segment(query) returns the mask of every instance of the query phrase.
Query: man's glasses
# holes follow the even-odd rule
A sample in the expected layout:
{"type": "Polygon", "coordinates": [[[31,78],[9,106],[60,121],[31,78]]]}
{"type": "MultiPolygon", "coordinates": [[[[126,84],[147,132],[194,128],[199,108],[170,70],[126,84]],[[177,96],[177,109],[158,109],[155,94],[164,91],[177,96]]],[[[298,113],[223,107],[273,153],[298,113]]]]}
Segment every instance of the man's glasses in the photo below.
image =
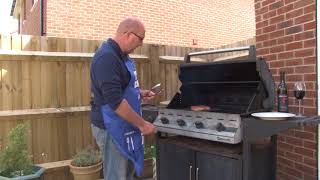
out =
{"type": "Polygon", "coordinates": [[[142,37],[133,32],[130,33],[134,34],[137,38],[138,37],[140,41],[143,41],[144,39],[144,37],[142,37]]]}

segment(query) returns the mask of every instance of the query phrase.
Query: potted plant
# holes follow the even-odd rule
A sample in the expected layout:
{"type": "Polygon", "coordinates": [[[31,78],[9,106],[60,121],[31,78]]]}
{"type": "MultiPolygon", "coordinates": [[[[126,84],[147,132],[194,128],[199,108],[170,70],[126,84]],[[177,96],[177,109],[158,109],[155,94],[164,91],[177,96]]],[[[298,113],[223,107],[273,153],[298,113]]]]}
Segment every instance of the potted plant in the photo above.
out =
{"type": "Polygon", "coordinates": [[[152,155],[153,147],[155,146],[150,145],[152,146],[145,146],[144,153],[144,167],[141,177],[137,177],[137,175],[135,175],[137,179],[139,179],[152,178],[153,174],[153,162],[152,155]]]}
{"type": "Polygon", "coordinates": [[[27,131],[29,128],[29,124],[19,124],[9,132],[9,141],[7,146],[0,150],[0,180],[7,180],[12,179],[17,180],[21,179],[22,180],[40,180],[41,175],[44,171],[44,168],[39,167],[32,164],[31,156],[28,152],[27,137],[27,131]]]}
{"type": "Polygon", "coordinates": [[[78,152],[77,153],[73,158],[70,165],[70,170],[74,177],[74,180],[96,180],[100,178],[100,172],[102,168],[102,161],[101,156],[98,150],[96,150],[91,146],[89,146],[84,149],[78,152]]]}

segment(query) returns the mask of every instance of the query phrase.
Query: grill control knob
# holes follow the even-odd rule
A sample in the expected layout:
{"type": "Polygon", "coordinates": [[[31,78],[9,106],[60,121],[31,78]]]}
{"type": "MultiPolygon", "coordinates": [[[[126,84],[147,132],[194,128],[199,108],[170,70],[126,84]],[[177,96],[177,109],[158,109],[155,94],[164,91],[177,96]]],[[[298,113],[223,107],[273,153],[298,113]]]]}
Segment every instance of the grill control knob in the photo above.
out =
{"type": "Polygon", "coordinates": [[[184,120],[180,119],[178,119],[177,122],[178,125],[181,126],[185,126],[185,124],[186,124],[184,120]]]}
{"type": "Polygon", "coordinates": [[[149,122],[153,123],[154,119],[154,117],[150,115],[148,116],[147,116],[146,120],[149,122]]]}
{"type": "Polygon", "coordinates": [[[165,117],[161,117],[160,119],[163,124],[169,124],[169,120],[165,117]]]}
{"type": "Polygon", "coordinates": [[[205,127],[204,126],[202,122],[198,121],[197,122],[196,120],[195,125],[197,129],[201,129],[205,127]]]}
{"type": "Polygon", "coordinates": [[[220,122],[218,124],[217,122],[216,129],[216,130],[220,132],[221,131],[225,131],[226,127],[220,122]]]}

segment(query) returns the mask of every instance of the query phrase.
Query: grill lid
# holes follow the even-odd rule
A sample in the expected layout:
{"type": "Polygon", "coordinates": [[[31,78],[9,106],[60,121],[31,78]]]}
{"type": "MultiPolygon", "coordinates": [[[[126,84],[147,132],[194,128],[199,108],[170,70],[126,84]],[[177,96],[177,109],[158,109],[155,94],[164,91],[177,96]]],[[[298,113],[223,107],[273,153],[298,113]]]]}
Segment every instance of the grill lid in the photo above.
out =
{"type": "Polygon", "coordinates": [[[244,48],[237,48],[230,49],[192,53],[186,55],[184,64],[180,65],[180,69],[179,78],[182,84],[180,88],[181,95],[178,92],[168,105],[168,108],[181,109],[187,109],[191,106],[198,105],[205,105],[210,107],[210,111],[242,114],[260,111],[268,111],[272,109],[274,104],[274,81],[265,61],[260,58],[256,60],[254,47],[250,46],[245,50],[250,50],[248,58],[236,60],[227,60],[215,62],[201,63],[190,63],[190,56],[211,54],[223,52],[229,52],[241,49],[244,50],[244,48]]]}

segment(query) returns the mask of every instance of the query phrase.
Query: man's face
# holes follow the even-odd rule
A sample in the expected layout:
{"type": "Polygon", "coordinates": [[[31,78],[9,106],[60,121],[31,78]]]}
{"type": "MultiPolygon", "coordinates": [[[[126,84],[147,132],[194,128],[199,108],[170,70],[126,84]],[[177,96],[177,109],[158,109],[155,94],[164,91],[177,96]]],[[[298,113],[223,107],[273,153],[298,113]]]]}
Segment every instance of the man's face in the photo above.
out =
{"type": "Polygon", "coordinates": [[[128,54],[133,52],[135,49],[143,44],[143,41],[145,36],[145,32],[144,28],[141,28],[139,29],[126,32],[128,33],[127,46],[127,48],[128,54]]]}

